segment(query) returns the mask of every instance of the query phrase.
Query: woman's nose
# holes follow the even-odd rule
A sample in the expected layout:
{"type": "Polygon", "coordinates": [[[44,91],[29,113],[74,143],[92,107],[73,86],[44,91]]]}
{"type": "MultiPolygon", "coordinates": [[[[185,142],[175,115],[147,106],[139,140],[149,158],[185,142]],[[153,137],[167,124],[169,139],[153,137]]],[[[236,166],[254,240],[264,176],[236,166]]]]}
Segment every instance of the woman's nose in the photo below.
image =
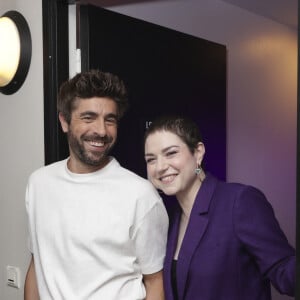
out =
{"type": "Polygon", "coordinates": [[[168,167],[168,165],[165,159],[163,158],[158,158],[157,161],[157,166],[156,164],[157,170],[158,172],[162,172],[166,170],[168,167]]]}

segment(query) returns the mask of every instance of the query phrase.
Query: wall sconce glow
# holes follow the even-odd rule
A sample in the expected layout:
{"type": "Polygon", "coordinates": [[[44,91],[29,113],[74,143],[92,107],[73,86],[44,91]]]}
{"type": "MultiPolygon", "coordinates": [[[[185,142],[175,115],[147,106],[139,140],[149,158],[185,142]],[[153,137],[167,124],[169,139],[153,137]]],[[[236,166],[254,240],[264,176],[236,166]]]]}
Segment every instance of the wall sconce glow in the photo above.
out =
{"type": "Polygon", "coordinates": [[[13,94],[21,87],[24,82],[28,72],[30,64],[32,48],[30,31],[27,23],[24,17],[18,11],[9,11],[0,17],[0,92],[7,95],[13,94]]]}

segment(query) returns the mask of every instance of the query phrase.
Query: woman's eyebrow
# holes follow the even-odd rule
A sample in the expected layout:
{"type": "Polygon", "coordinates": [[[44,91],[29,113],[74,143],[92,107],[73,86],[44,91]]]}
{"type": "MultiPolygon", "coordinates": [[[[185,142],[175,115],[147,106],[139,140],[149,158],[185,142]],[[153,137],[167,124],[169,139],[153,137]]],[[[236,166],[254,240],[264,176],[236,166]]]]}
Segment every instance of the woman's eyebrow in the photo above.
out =
{"type": "MultiPolygon", "coordinates": [[[[162,153],[165,153],[169,151],[170,149],[175,148],[177,149],[181,147],[176,145],[172,145],[167,147],[166,147],[161,150],[162,153]]],[[[150,153],[145,153],[145,157],[154,156],[154,154],[150,153]]]]}
{"type": "Polygon", "coordinates": [[[162,149],[163,154],[164,153],[168,151],[173,148],[176,148],[177,149],[181,147],[177,145],[172,145],[167,147],[166,147],[162,149]]]}

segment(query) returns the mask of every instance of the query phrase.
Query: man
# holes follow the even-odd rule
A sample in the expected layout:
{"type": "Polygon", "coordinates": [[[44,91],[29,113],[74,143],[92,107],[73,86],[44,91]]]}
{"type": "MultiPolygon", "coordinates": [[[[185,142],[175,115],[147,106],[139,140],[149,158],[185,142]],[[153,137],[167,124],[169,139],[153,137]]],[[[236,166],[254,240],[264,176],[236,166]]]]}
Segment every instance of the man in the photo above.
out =
{"type": "Polygon", "coordinates": [[[32,257],[25,281],[25,300],[43,299],[70,300],[136,300],[140,299],[155,300],[164,299],[162,283],[162,269],[165,252],[168,222],[166,211],[158,194],[148,181],[121,167],[115,158],[108,155],[116,141],[118,123],[127,108],[127,95],[123,82],[116,76],[96,70],[92,70],[77,75],[62,85],[58,97],[59,118],[63,131],[67,134],[70,154],[69,158],[42,168],[34,172],[30,177],[26,193],[26,206],[29,220],[30,246],[32,257]]]}

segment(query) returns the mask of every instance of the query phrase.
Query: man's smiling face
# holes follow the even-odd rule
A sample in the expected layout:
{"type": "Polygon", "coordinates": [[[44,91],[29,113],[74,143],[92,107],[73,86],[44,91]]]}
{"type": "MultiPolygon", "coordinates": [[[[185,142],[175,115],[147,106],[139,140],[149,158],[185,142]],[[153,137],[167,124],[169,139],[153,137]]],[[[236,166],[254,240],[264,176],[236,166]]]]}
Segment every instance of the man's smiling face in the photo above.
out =
{"type": "Polygon", "coordinates": [[[70,171],[77,173],[87,173],[95,171],[105,166],[109,160],[108,154],[116,141],[118,120],[117,115],[117,105],[112,99],[104,97],[95,97],[87,99],[76,99],[75,108],[72,112],[71,116],[71,120],[69,124],[65,121],[64,117],[60,114],[59,116],[63,131],[67,133],[70,153],[70,158],[68,164],[70,171]]]}

